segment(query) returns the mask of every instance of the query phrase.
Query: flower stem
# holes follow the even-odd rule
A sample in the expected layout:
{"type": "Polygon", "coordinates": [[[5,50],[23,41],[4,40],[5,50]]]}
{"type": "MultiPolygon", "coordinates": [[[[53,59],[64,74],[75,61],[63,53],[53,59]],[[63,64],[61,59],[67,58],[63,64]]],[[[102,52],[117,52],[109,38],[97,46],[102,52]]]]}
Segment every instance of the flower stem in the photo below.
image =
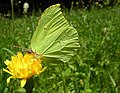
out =
{"type": "Polygon", "coordinates": [[[34,83],[33,78],[29,78],[27,81],[25,86],[23,87],[26,89],[26,93],[32,93],[32,91],[34,87],[34,83]]]}

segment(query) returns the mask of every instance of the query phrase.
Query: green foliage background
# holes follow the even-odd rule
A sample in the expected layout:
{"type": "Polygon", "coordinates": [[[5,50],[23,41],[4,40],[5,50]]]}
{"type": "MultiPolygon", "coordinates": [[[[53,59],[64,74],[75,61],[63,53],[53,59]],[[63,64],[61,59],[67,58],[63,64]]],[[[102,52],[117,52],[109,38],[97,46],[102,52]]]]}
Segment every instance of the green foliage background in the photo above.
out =
{"type": "MultiPolygon", "coordinates": [[[[70,62],[62,64],[52,64],[44,62],[44,65],[49,67],[41,75],[33,77],[34,83],[33,93],[120,93],[120,37],[120,17],[119,19],[120,13],[120,7],[118,6],[113,8],[96,9],[92,9],[88,11],[84,9],[74,9],[69,13],[64,10],[63,11],[65,16],[71,25],[72,25],[77,29],[79,36],[79,40],[81,47],[78,51],[76,55],[70,61],[70,62]]],[[[5,18],[1,18],[0,21],[0,76],[0,92],[3,93],[25,93],[25,90],[22,88],[20,88],[20,84],[18,79],[11,79],[11,81],[9,85],[6,84],[6,80],[9,76],[8,74],[2,71],[2,68],[6,66],[5,65],[4,63],[5,59],[9,59],[12,54],[22,50],[25,51],[25,49],[29,46],[32,35],[37,25],[39,16],[33,14],[33,15],[28,17],[24,16],[20,18],[16,18],[13,20],[5,18]]]]}

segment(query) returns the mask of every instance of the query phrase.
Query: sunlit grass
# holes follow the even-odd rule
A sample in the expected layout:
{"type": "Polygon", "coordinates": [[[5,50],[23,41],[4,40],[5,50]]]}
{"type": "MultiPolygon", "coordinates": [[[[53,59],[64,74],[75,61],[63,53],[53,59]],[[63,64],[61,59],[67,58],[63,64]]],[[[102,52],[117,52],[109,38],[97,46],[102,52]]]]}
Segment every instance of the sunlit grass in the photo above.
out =
{"type": "MultiPolygon", "coordinates": [[[[78,10],[80,9],[72,10],[70,13],[66,12],[64,14],[67,19],[71,25],[72,25],[77,29],[79,36],[79,40],[81,47],[78,51],[75,57],[73,57],[70,61],[70,62],[63,64],[57,64],[43,63],[48,66],[48,67],[45,72],[40,75],[41,76],[36,76],[33,78],[34,82],[34,86],[33,93],[119,93],[120,91],[120,52],[120,18],[120,10],[119,6],[114,8],[102,9],[101,10],[95,9],[91,9],[90,11],[84,10],[78,10]]],[[[4,18],[0,20],[0,43],[1,41],[0,48],[0,69],[1,67],[0,74],[0,91],[2,91],[2,93],[25,93],[25,90],[22,88],[20,88],[19,80],[12,80],[11,78],[11,82],[8,86],[6,83],[6,79],[10,76],[1,70],[6,65],[2,62],[4,62],[6,58],[10,58],[11,55],[16,52],[21,50],[25,51],[26,50],[24,49],[29,47],[31,37],[37,25],[37,24],[39,17],[35,16],[31,16],[27,17],[24,16],[20,18],[16,18],[13,20],[4,18]]]]}

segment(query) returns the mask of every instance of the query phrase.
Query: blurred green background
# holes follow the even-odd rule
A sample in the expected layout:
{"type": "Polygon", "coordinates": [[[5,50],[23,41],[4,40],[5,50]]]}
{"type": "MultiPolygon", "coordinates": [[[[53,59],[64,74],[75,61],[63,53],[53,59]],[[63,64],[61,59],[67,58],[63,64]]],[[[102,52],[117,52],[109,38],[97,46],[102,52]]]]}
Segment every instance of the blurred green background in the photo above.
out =
{"type": "MultiPolygon", "coordinates": [[[[77,7],[79,6],[71,7],[70,11],[67,11],[67,9],[62,8],[62,11],[66,19],[68,20],[69,24],[73,26],[78,31],[79,37],[79,42],[81,46],[74,57],[72,57],[70,61],[66,63],[54,64],[44,62],[44,65],[48,67],[41,75],[33,77],[34,85],[34,89],[33,87],[32,93],[120,93],[120,11],[120,7],[117,3],[117,5],[104,7],[96,7],[92,6],[90,9],[82,8],[77,7]]],[[[41,12],[34,12],[33,10],[32,15],[26,16],[28,15],[22,15],[19,17],[14,15],[14,19],[8,18],[7,18],[3,16],[0,17],[0,93],[26,93],[24,88],[21,88],[19,79],[11,79],[10,85],[6,83],[6,79],[10,76],[6,73],[1,70],[6,67],[4,63],[5,60],[10,58],[13,54],[15,54],[19,51],[24,51],[28,48],[30,44],[30,40],[37,25],[41,12]]],[[[102,0],[105,1],[113,1],[111,0],[102,0]]],[[[118,2],[120,1],[118,0],[112,0],[118,2]]]]}

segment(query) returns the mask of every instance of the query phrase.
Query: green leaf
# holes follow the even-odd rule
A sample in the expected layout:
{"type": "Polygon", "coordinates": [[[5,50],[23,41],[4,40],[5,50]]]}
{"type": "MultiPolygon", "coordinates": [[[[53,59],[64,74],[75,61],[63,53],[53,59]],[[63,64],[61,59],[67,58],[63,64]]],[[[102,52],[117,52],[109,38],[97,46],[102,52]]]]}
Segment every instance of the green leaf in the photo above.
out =
{"type": "Polygon", "coordinates": [[[55,59],[65,62],[70,60],[69,59],[76,53],[74,53],[80,46],[78,42],[78,34],[76,30],[71,26],[70,26],[65,18],[62,13],[60,8],[60,4],[55,4],[57,5],[53,5],[46,9],[42,15],[41,14],[41,19],[39,20],[38,25],[34,33],[31,41],[31,45],[32,51],[40,55],[42,55],[43,58],[46,59],[48,58],[56,60],[55,59]]]}

